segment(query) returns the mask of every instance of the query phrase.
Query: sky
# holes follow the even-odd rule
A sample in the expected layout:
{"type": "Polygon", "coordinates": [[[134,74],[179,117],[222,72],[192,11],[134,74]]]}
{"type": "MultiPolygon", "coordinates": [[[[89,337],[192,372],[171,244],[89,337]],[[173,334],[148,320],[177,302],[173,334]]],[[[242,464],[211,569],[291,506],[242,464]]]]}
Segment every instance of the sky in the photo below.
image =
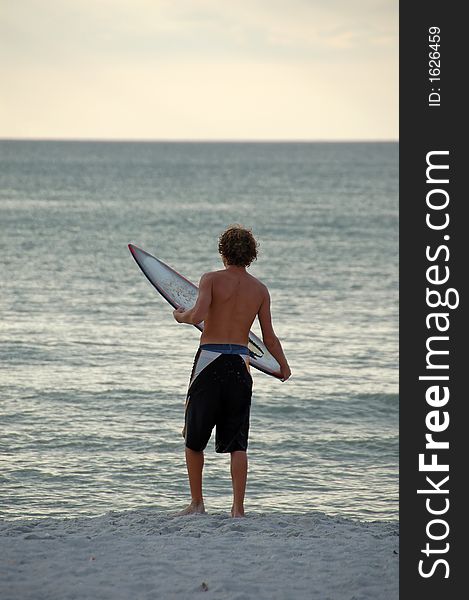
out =
{"type": "Polygon", "coordinates": [[[398,139],[398,0],[0,0],[0,138],[198,140],[392,140],[398,139]]]}

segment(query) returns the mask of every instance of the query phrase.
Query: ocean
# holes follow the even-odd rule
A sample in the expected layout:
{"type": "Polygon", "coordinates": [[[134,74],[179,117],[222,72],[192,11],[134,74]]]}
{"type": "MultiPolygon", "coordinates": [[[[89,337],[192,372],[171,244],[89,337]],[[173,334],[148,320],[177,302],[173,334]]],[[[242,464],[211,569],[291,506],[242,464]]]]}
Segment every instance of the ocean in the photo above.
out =
{"type": "MultiPolygon", "coordinates": [[[[222,267],[217,251],[217,237],[232,222],[251,227],[261,244],[259,257],[249,270],[271,289],[273,323],[292,368],[292,378],[284,383],[253,369],[254,389],[252,401],[246,512],[323,513],[366,521],[398,519],[398,143],[189,143],[0,141],[0,146],[0,425],[0,515],[5,519],[78,516],[149,507],[170,511],[184,507],[189,500],[182,431],[185,395],[199,335],[194,327],[175,323],[170,308],[145,279],[126,248],[129,241],[139,245],[196,282],[203,272],[222,267]]],[[[207,511],[229,511],[232,502],[228,455],[216,455],[213,436],[206,450],[204,488],[207,511]]]]}

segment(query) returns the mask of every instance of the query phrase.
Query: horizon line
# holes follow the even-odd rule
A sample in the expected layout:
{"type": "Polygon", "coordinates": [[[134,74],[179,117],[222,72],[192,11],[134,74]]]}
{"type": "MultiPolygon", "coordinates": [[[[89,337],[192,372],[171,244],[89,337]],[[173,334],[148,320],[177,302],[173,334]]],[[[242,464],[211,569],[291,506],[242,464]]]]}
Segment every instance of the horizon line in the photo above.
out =
{"type": "Polygon", "coordinates": [[[6,137],[0,136],[0,141],[43,141],[66,142],[93,142],[116,143],[130,142],[131,143],[208,143],[256,143],[260,144],[275,143],[337,143],[395,143],[399,142],[399,138],[392,139],[388,138],[354,138],[344,139],[340,138],[336,139],[309,139],[281,138],[283,139],[249,138],[126,138],[70,137],[6,137]]]}

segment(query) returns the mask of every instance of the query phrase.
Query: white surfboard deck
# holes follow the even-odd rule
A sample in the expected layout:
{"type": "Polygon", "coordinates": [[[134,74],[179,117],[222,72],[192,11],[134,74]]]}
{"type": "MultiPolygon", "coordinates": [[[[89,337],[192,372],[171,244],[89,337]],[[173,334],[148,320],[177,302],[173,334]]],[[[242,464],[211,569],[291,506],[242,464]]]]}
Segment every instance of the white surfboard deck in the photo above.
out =
{"type": "MultiPolygon", "coordinates": [[[[193,307],[198,295],[198,287],[162,261],[132,243],[128,244],[130,252],[142,271],[150,282],[169,304],[176,308],[182,307],[187,310],[193,307]]],[[[276,360],[269,352],[263,343],[254,333],[249,332],[249,349],[254,356],[250,356],[250,364],[259,370],[274,377],[281,379],[280,366],[276,360]]],[[[194,326],[203,331],[203,322],[194,326]]]]}

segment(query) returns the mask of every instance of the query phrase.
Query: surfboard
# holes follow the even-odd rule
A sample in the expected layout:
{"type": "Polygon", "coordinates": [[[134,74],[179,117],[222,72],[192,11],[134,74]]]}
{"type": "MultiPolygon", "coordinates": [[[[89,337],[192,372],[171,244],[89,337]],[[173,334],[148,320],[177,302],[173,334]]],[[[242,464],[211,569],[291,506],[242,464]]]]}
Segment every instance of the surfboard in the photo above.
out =
{"type": "MultiPolygon", "coordinates": [[[[181,307],[187,310],[193,307],[198,295],[198,287],[161,260],[144,250],[129,242],[128,247],[134,259],[148,280],[167,302],[175,308],[181,307]]],[[[280,366],[277,361],[270,353],[258,336],[250,332],[248,345],[251,352],[250,364],[261,371],[276,378],[281,379],[280,366]]],[[[203,322],[194,326],[203,332],[203,322]]]]}

